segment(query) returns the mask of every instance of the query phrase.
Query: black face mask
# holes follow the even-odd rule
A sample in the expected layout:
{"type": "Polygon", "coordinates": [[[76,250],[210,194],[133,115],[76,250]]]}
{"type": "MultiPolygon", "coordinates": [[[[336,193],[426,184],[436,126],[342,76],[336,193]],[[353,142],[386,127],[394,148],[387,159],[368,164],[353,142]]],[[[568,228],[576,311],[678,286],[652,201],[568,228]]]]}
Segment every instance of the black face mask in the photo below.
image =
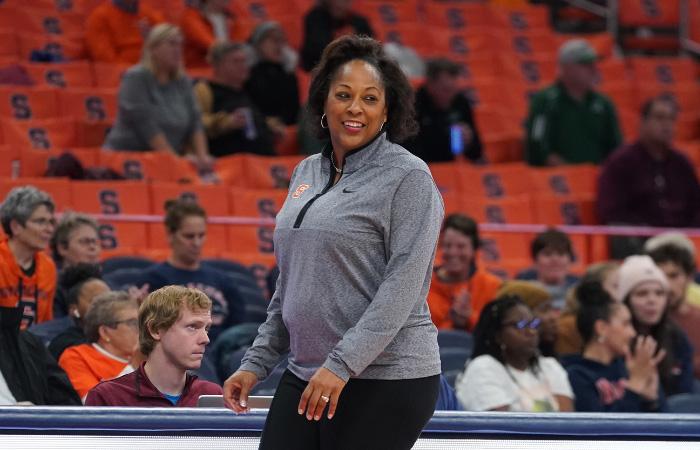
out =
{"type": "Polygon", "coordinates": [[[9,331],[18,333],[19,331],[22,318],[22,312],[20,308],[16,308],[0,307],[0,331],[9,331]]]}

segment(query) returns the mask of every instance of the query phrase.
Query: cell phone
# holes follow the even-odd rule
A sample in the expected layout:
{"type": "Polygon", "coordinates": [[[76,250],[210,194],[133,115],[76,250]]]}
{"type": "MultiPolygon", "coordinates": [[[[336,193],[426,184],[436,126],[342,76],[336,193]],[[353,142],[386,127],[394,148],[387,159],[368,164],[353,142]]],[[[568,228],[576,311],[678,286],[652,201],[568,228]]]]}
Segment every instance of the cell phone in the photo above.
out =
{"type": "Polygon", "coordinates": [[[464,142],[462,130],[460,126],[455,124],[450,126],[450,139],[451,151],[454,156],[462,155],[464,151],[464,142]]]}
{"type": "MultiPolygon", "coordinates": [[[[219,408],[223,408],[225,407],[223,395],[201,395],[198,399],[197,407],[219,408]]],[[[269,409],[271,403],[273,398],[272,396],[248,396],[248,407],[252,409],[269,409]]]]}

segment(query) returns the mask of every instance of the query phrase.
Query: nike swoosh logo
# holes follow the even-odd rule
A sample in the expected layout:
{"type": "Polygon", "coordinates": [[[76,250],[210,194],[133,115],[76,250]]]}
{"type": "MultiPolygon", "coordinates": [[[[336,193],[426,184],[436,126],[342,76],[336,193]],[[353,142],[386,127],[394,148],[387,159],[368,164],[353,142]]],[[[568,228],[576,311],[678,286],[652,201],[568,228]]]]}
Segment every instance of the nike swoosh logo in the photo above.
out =
{"type": "Polygon", "coordinates": [[[341,191],[344,193],[354,193],[357,191],[353,191],[346,189],[348,188],[345,188],[341,191]]]}

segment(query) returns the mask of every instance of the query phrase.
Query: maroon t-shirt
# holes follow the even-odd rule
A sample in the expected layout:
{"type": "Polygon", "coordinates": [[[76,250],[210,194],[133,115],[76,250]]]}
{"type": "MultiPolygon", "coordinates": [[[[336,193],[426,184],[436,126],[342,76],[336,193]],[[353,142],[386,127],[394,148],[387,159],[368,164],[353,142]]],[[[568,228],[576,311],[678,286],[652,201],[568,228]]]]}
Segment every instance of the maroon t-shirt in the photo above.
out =
{"type": "Polygon", "coordinates": [[[222,395],[222,388],[214,383],[197,379],[197,377],[187,374],[185,386],[177,403],[173,405],[162,393],[155,388],[146,375],[143,362],[138,369],[128,374],[115,379],[101,382],[88,392],[85,404],[87,406],[159,407],[196,407],[199,395],[222,395]]]}

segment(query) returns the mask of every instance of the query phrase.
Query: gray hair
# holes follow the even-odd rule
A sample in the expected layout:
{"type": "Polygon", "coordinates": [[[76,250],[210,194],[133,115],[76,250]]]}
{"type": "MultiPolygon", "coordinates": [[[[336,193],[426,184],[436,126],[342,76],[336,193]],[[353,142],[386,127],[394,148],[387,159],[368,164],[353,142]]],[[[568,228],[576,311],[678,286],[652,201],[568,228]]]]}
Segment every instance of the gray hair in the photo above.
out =
{"type": "Polygon", "coordinates": [[[63,259],[58,251],[58,246],[67,247],[70,235],[73,231],[82,226],[89,226],[92,228],[99,234],[99,227],[97,222],[87,215],[81,213],[69,212],[65,212],[58,223],[51,241],[50,245],[54,259],[61,263],[63,259]]]}
{"type": "Polygon", "coordinates": [[[248,59],[249,65],[251,61],[251,50],[249,46],[243,43],[237,42],[221,41],[213,44],[207,56],[207,60],[211,65],[215,67],[223,60],[226,55],[235,51],[244,51],[248,59]]]}
{"type": "Polygon", "coordinates": [[[84,320],[84,329],[87,340],[92,343],[97,343],[100,337],[99,331],[100,326],[115,326],[117,312],[121,310],[132,306],[138,308],[137,302],[126,291],[110,291],[96,296],[90,306],[84,320]]]}
{"type": "Polygon", "coordinates": [[[40,190],[33,186],[29,185],[14,188],[10,191],[0,207],[0,219],[3,229],[7,236],[12,237],[12,233],[10,225],[12,220],[14,220],[23,226],[38,207],[44,205],[53,213],[55,209],[55,205],[50,195],[45,192],[40,190]]]}

